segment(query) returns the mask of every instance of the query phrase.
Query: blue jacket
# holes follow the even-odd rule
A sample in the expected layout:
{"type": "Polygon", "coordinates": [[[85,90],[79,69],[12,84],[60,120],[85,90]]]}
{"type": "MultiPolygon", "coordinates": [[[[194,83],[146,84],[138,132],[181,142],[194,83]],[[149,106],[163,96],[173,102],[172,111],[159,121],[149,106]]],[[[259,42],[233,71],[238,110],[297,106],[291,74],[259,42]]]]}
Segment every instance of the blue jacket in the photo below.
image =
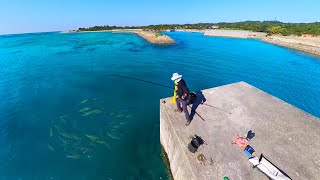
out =
{"type": "Polygon", "coordinates": [[[189,90],[187,86],[185,81],[182,79],[178,82],[177,96],[178,94],[179,98],[183,98],[181,97],[185,94],[187,94],[186,98],[183,100],[187,100],[189,94],[189,90]]]}

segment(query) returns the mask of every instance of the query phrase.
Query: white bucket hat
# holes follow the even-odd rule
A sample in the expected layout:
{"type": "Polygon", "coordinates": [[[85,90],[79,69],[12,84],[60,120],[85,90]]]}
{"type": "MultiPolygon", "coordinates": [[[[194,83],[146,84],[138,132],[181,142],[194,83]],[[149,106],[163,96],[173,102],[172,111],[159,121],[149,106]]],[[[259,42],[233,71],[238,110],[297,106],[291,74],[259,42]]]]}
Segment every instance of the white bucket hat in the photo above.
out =
{"type": "Polygon", "coordinates": [[[177,81],[181,79],[182,77],[183,76],[177,73],[173,73],[171,80],[173,81],[177,81]]]}

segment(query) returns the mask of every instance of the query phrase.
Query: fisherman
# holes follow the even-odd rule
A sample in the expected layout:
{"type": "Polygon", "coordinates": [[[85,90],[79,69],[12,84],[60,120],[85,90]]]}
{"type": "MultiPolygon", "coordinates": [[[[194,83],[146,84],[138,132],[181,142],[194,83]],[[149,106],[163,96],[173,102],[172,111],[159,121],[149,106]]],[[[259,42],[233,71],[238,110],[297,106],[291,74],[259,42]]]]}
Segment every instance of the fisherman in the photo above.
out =
{"type": "Polygon", "coordinates": [[[177,99],[176,102],[177,108],[175,111],[180,113],[183,111],[185,115],[185,117],[187,121],[186,125],[188,126],[190,123],[191,122],[189,113],[187,107],[188,101],[187,103],[189,96],[189,90],[187,86],[185,81],[182,79],[182,75],[181,75],[177,73],[173,73],[171,80],[174,81],[174,82],[178,87],[176,91],[177,95],[177,99]],[[182,109],[181,107],[182,104],[182,109]]]}

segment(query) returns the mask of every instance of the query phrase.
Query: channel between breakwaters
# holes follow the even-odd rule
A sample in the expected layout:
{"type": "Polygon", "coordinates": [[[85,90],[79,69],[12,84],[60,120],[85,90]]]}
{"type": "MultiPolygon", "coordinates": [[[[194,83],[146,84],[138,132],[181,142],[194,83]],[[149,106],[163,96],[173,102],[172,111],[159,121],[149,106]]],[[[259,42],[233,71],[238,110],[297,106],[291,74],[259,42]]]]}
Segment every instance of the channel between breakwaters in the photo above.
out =
{"type": "Polygon", "coordinates": [[[292,36],[272,35],[268,36],[267,33],[259,32],[255,32],[243,30],[218,30],[220,29],[212,30],[195,30],[189,29],[191,30],[178,30],[176,31],[189,32],[197,32],[202,33],[206,36],[226,37],[235,38],[244,38],[242,39],[250,38],[259,39],[264,42],[296,50],[304,52],[318,56],[320,56],[320,37],[308,37],[308,35],[304,36],[298,36],[290,35],[292,36]]]}
{"type": "Polygon", "coordinates": [[[320,179],[320,159],[319,155],[320,141],[320,119],[313,116],[285,102],[262,91],[244,82],[241,82],[205,90],[198,92],[199,98],[201,94],[205,97],[207,103],[225,110],[228,110],[231,114],[207,106],[199,105],[196,111],[205,119],[203,120],[196,115],[189,126],[185,126],[184,115],[174,112],[175,105],[170,103],[170,98],[160,99],[160,140],[168,157],[173,178],[177,180],[188,179],[221,179],[224,177],[240,180],[268,179],[266,175],[256,169],[252,168],[253,164],[248,161],[248,157],[240,147],[230,143],[239,135],[245,137],[248,131],[255,132],[255,137],[249,143],[255,150],[255,156],[259,157],[261,153],[276,166],[288,175],[292,179],[320,179]],[[192,136],[195,135],[201,136],[206,143],[198,149],[196,153],[190,152],[188,148],[192,136]],[[204,157],[203,163],[198,160],[199,155],[200,156],[204,157]]]}

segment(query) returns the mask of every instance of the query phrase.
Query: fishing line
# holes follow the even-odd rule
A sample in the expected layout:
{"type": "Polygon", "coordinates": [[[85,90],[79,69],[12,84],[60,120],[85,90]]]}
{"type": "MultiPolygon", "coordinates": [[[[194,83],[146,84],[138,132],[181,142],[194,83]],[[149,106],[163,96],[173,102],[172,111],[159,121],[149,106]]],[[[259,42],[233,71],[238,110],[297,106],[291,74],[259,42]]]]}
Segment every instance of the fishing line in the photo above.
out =
{"type": "Polygon", "coordinates": [[[130,77],[126,76],[118,75],[108,75],[105,77],[117,77],[130,79],[139,81],[152,84],[157,85],[163,87],[164,87],[171,89],[175,89],[173,88],[172,87],[160,84],[149,81],[144,80],[130,77]]]}
{"type": "MultiPolygon", "coordinates": [[[[143,82],[148,83],[159,86],[171,89],[175,89],[172,87],[168,86],[157,83],[156,83],[149,81],[141,79],[139,79],[127,76],[117,75],[107,75],[104,77],[116,77],[130,79],[143,82]]],[[[218,107],[214,106],[204,103],[202,104],[210,107],[215,108],[217,109],[225,112],[231,114],[231,113],[222,109],[218,107]]],[[[201,119],[205,121],[204,118],[203,118],[196,112],[195,112],[201,119]]]]}

